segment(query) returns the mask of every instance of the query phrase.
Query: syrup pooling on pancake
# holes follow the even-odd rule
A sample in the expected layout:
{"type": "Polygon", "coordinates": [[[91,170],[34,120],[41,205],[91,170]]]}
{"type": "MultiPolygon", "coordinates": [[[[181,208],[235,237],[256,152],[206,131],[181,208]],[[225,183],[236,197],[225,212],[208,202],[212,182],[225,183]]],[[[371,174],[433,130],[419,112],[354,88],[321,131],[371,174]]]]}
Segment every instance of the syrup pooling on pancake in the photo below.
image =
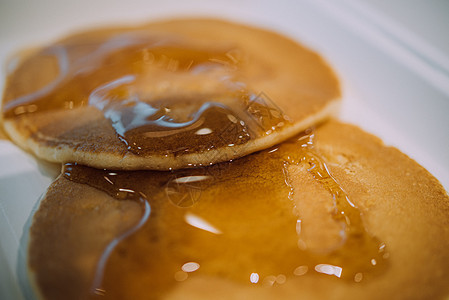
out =
{"type": "MultiPolygon", "coordinates": [[[[98,87],[128,75],[136,75],[158,70],[158,75],[179,71],[194,71],[197,66],[205,67],[213,65],[229,65],[230,58],[226,56],[227,52],[232,53],[232,49],[214,49],[198,50],[188,44],[176,41],[165,41],[170,38],[147,37],[137,33],[129,34],[124,33],[96,39],[92,41],[89,37],[70,39],[45,48],[23,61],[13,73],[4,95],[4,115],[8,117],[33,112],[58,109],[70,109],[86,105],[90,94],[98,87]]],[[[153,86],[157,85],[158,77],[153,79],[145,84],[153,86]]]]}
{"type": "Polygon", "coordinates": [[[340,91],[338,80],[333,71],[319,55],[287,38],[266,30],[218,20],[193,19],[159,21],[135,27],[93,30],[70,36],[18,60],[8,76],[4,94],[2,111],[5,129],[14,142],[44,159],[56,162],[76,162],[98,168],[136,170],[140,169],[167,170],[206,165],[238,158],[273,146],[326,119],[338,110],[340,91]]]}
{"type": "Polygon", "coordinates": [[[259,99],[238,77],[239,64],[244,63],[240,50],[229,46],[199,47],[173,37],[158,38],[135,33],[131,34],[123,33],[89,44],[85,41],[65,41],[47,48],[23,63],[12,78],[5,93],[5,117],[11,117],[51,110],[74,109],[81,106],[90,105],[102,111],[115,130],[119,139],[123,141],[129,150],[137,155],[146,154],[202,152],[217,148],[244,144],[249,140],[268,134],[289,123],[283,114],[276,111],[276,116],[272,114],[274,110],[259,99]],[[26,72],[36,72],[46,70],[43,82],[36,81],[36,85],[20,82],[28,78],[26,72]],[[23,86],[29,87],[23,91],[23,86]]]}
{"type": "MultiPolygon", "coordinates": [[[[168,291],[179,281],[184,281],[193,276],[218,276],[244,283],[265,286],[281,284],[296,276],[319,273],[356,282],[382,272],[386,268],[385,245],[367,233],[362,223],[360,213],[330,174],[324,163],[310,147],[309,135],[300,139],[288,142],[276,148],[229,163],[223,163],[204,168],[166,172],[114,172],[97,170],[77,165],[66,165],[64,173],[67,179],[94,187],[114,197],[123,190],[147,199],[151,211],[148,218],[139,230],[118,243],[112,251],[107,253],[106,264],[98,270],[97,280],[101,285],[94,286],[98,293],[112,297],[147,297],[149,292],[155,299],[168,291]],[[317,182],[330,192],[329,201],[334,201],[335,214],[329,214],[328,218],[339,225],[337,245],[332,249],[308,249],[297,224],[301,221],[301,215],[295,212],[296,201],[293,196],[296,192],[289,173],[292,167],[300,167],[306,166],[317,182]],[[128,274],[119,280],[120,274],[128,274]]],[[[309,224],[303,224],[305,231],[309,224]]]]}
{"type": "Polygon", "coordinates": [[[227,91],[221,94],[217,91],[208,94],[176,95],[157,98],[149,103],[140,100],[139,92],[134,88],[141,85],[134,76],[126,76],[100,87],[92,92],[89,100],[90,104],[100,109],[109,120],[119,136],[132,152],[140,154],[162,153],[166,150],[167,155],[171,153],[205,152],[214,148],[229,147],[243,144],[249,140],[270,133],[274,130],[287,124],[288,120],[278,109],[271,107],[260,101],[263,95],[252,95],[237,89],[227,91]]]}
{"type": "MultiPolygon", "coordinates": [[[[329,253],[336,252],[340,257],[336,259],[336,266],[325,265],[316,265],[314,270],[327,274],[335,275],[340,277],[343,268],[337,266],[343,264],[348,260],[354,260],[350,266],[346,268],[344,276],[353,276],[354,280],[358,282],[362,280],[363,276],[374,266],[378,264],[385,265],[385,259],[390,256],[386,251],[386,245],[370,235],[366,232],[361,213],[337,181],[332,175],[325,161],[314,149],[313,141],[314,137],[313,131],[307,130],[308,133],[299,138],[297,142],[300,146],[299,154],[289,155],[285,167],[288,182],[290,164],[305,164],[307,172],[331,194],[333,202],[332,217],[341,227],[340,236],[329,249],[322,244],[319,246],[322,248],[314,249],[320,252],[329,253]],[[364,249],[365,255],[358,261],[353,254],[354,249],[364,249]],[[366,256],[371,257],[368,263],[366,256]]],[[[305,249],[310,248],[305,240],[301,237],[301,232],[302,220],[299,220],[297,230],[300,237],[298,244],[300,248],[305,249]]],[[[290,184],[292,190],[291,199],[294,192],[294,185],[290,184]]],[[[300,208],[298,213],[301,214],[300,208]]]]}

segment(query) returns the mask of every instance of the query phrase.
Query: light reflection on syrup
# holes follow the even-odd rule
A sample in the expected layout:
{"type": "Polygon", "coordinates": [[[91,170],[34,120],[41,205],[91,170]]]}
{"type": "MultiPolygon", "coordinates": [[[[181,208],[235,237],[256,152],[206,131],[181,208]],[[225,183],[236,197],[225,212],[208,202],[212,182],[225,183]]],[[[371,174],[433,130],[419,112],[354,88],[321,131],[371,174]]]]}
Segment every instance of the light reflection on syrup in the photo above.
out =
{"type": "Polygon", "coordinates": [[[147,171],[115,172],[70,165],[65,168],[66,177],[74,181],[88,184],[106,192],[118,199],[129,200],[120,193],[131,195],[138,194],[134,201],[144,196],[152,212],[139,223],[141,227],[124,237],[120,237],[110,245],[98,270],[98,276],[93,287],[105,290],[106,295],[121,295],[129,289],[146,296],[151,291],[151,297],[155,299],[162,296],[177,283],[198,275],[217,276],[254,285],[268,286],[281,285],[293,278],[315,273],[354,282],[362,282],[382,272],[387,266],[386,246],[366,232],[359,211],[331,175],[324,162],[313,149],[313,134],[307,134],[299,139],[290,141],[272,149],[228,163],[217,164],[208,167],[168,172],[147,171]],[[341,246],[326,254],[311,252],[306,246],[300,248],[297,241],[301,239],[301,227],[307,226],[292,210],[292,193],[296,192],[289,179],[288,165],[305,165],[317,181],[330,192],[335,202],[335,213],[331,216],[344,225],[341,246]],[[195,197],[195,201],[176,203],[167,192],[167,187],[180,196],[195,197]],[[118,283],[115,279],[119,274],[127,274],[118,283]]]}
{"type": "Polygon", "coordinates": [[[222,234],[222,232],[217,228],[212,225],[205,220],[189,212],[185,214],[185,221],[190,225],[197,228],[210,232],[214,234],[222,234]]]}
{"type": "Polygon", "coordinates": [[[184,264],[183,264],[181,268],[184,272],[189,273],[193,272],[199,269],[200,267],[200,265],[198,263],[194,262],[188,262],[184,264]]]}
{"type": "Polygon", "coordinates": [[[319,264],[315,266],[315,270],[320,273],[330,275],[336,276],[336,277],[340,278],[342,273],[342,267],[330,265],[328,264],[319,264]]]}
{"type": "Polygon", "coordinates": [[[258,283],[259,279],[259,274],[257,273],[251,273],[250,276],[250,282],[253,283],[258,283]]]}

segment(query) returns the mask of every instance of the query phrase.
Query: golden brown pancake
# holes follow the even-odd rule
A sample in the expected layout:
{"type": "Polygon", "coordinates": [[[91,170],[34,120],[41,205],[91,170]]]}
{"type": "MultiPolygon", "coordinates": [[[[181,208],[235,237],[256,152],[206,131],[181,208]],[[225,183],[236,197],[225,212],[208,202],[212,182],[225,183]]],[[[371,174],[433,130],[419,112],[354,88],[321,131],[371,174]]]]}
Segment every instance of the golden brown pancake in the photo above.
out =
{"type": "Polygon", "coordinates": [[[301,135],[280,145],[228,163],[222,163],[207,167],[169,172],[151,171],[117,171],[99,170],[75,164],[67,164],[62,174],[49,189],[33,219],[29,252],[29,266],[38,290],[47,299],[103,298],[108,299],[437,299],[448,295],[449,255],[449,197],[437,180],[418,164],[396,149],[384,146],[379,139],[353,126],[331,121],[319,127],[313,132],[301,135]]]}
{"type": "Polygon", "coordinates": [[[7,136],[2,127],[0,125],[0,139],[7,139],[7,136]]]}
{"type": "Polygon", "coordinates": [[[318,54],[278,34],[261,29],[217,20],[188,19],[156,22],[133,28],[114,28],[89,31],[67,37],[39,50],[25,58],[8,77],[4,94],[2,112],[5,128],[12,140],[23,148],[34,152],[38,157],[55,162],[78,162],[85,165],[101,168],[170,170],[183,167],[207,165],[237,158],[274,145],[325,119],[337,109],[340,95],[339,84],[334,73],[318,54]]]}

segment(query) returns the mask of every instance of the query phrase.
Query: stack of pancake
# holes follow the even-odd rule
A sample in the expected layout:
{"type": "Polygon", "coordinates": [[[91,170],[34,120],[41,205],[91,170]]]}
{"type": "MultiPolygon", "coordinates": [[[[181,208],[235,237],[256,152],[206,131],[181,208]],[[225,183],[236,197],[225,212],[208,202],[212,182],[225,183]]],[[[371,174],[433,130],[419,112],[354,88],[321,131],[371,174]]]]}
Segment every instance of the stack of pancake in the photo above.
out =
{"type": "Polygon", "coordinates": [[[155,22],[138,27],[98,29],[73,35],[27,55],[8,77],[2,104],[2,123],[11,140],[42,159],[63,164],[61,174],[48,189],[33,218],[28,253],[29,274],[37,295],[43,299],[265,299],[358,299],[362,298],[425,299],[442,297],[448,295],[449,252],[449,197],[437,180],[423,168],[396,149],[384,146],[379,139],[355,127],[335,120],[341,91],[336,75],[318,54],[278,34],[265,30],[217,20],[184,19],[155,22]]]}

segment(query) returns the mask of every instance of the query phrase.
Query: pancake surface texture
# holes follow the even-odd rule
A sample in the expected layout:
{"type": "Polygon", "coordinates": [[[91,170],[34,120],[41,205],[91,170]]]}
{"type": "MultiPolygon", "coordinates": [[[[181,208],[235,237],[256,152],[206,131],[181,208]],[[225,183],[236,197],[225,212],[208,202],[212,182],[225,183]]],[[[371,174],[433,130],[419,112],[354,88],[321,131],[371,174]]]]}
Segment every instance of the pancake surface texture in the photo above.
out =
{"type": "Polygon", "coordinates": [[[218,20],[187,19],[157,22],[138,27],[102,29],[76,34],[37,51],[22,60],[8,77],[4,94],[2,112],[6,131],[14,142],[44,159],[56,162],[76,162],[93,167],[115,169],[144,169],[167,170],[192,166],[199,166],[234,159],[272,146],[327,118],[336,111],[340,96],[339,83],[333,72],[319,55],[292,41],[273,32],[218,20]]]}
{"type": "Polygon", "coordinates": [[[384,146],[379,139],[353,126],[330,120],[313,131],[296,137],[280,145],[228,163],[222,163],[207,167],[168,172],[152,171],[116,171],[98,170],[74,164],[65,165],[63,173],[50,187],[35,216],[30,232],[29,262],[33,279],[42,296],[48,299],[102,298],[107,299],[437,299],[448,295],[449,253],[449,197],[437,180],[415,162],[394,148],[384,146]]]}

